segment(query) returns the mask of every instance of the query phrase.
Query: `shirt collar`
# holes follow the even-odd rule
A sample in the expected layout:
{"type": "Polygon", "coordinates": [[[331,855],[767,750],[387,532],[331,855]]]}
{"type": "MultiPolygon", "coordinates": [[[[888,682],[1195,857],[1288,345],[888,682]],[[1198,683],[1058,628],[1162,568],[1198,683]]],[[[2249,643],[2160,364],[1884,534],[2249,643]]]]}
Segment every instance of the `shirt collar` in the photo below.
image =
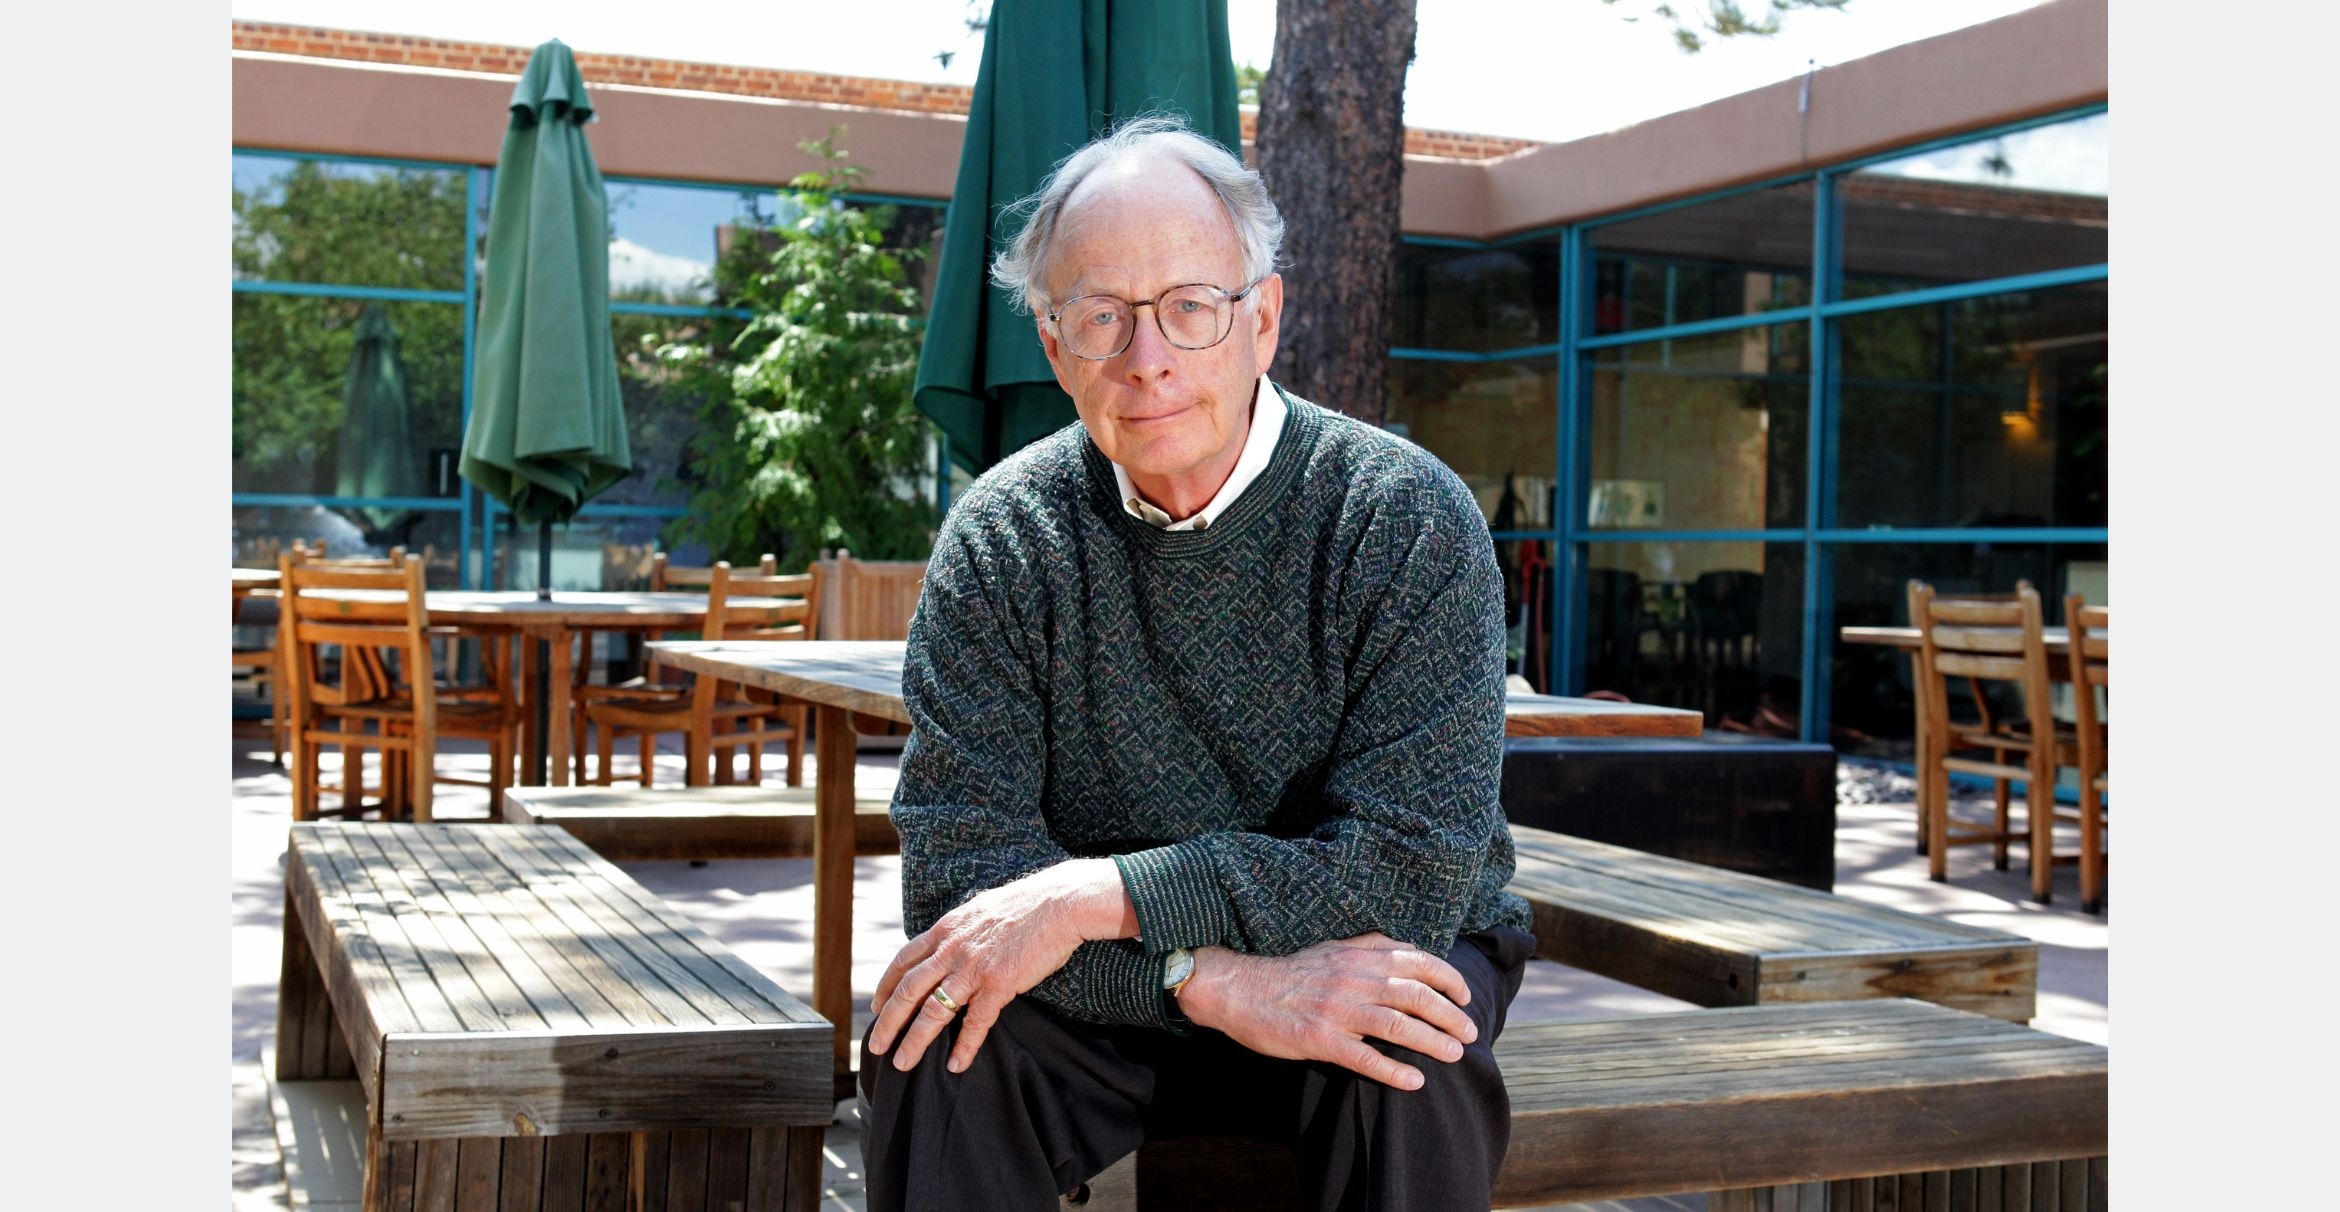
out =
{"type": "Polygon", "coordinates": [[[1269,464],[1289,409],[1264,374],[1257,381],[1250,426],[1242,452],[1229,478],[1200,512],[1185,520],[1173,521],[1165,512],[1140,498],[1126,470],[1117,463],[1112,464],[1118,492],[1127,513],[1158,528],[1170,531],[1200,531],[1215,523],[1269,464]]]}

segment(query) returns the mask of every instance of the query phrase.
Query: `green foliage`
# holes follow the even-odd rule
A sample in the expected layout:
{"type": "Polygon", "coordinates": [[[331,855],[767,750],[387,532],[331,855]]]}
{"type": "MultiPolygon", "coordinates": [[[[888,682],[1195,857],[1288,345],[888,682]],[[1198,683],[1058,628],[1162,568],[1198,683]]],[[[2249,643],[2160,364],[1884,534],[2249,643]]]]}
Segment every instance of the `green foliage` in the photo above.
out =
{"type": "MultiPolygon", "coordinates": [[[[1670,23],[1673,40],[1684,53],[1696,53],[1704,48],[1707,37],[1773,36],[1780,32],[1780,16],[1794,9],[1842,10],[1849,0],[1767,0],[1760,16],[1751,16],[1738,0],[1692,0],[1681,8],[1670,2],[1662,2],[1651,8],[1651,14],[1670,23]]],[[[1619,0],[1600,0],[1605,5],[1615,6],[1619,0]]],[[[1638,16],[1628,16],[1627,22],[1638,22],[1638,16]]]]}
{"type": "MultiPolygon", "coordinates": [[[[249,189],[233,191],[232,260],[235,280],[459,290],[462,282],[464,180],[462,173],[303,162],[249,189]]],[[[235,488],[245,491],[333,493],[334,452],[342,421],[342,393],[363,300],[238,293],[232,307],[231,445],[235,488]]],[[[389,304],[406,365],[418,450],[459,444],[463,308],[454,302],[389,304]]]]}
{"type": "Polygon", "coordinates": [[[1260,104],[1267,72],[1247,62],[1235,66],[1235,77],[1239,105],[1256,106],[1260,104]]]}
{"type": "Polygon", "coordinates": [[[699,401],[699,428],[690,443],[691,514],[669,527],[669,540],[698,540],[735,565],[773,551],[786,569],[804,568],[823,547],[843,547],[870,559],[924,559],[929,553],[936,519],[929,492],[935,432],[911,402],[923,306],[904,265],[920,251],[893,251],[883,242],[895,208],[854,206],[842,197],[867,171],[847,163],[832,136],[799,145],[822,163],[791,181],[773,225],[741,231],[714,271],[721,303],[753,312],[750,320],[716,319],[657,348],[658,359],[690,384],[699,401]]]}

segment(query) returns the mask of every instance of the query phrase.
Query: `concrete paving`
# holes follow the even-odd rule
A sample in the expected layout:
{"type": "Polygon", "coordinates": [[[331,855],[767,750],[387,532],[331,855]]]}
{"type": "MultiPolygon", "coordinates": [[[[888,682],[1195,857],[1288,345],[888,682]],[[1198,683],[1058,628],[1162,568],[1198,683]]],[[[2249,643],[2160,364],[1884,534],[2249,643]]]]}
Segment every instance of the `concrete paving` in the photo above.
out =
{"type": "MultiPolygon", "coordinates": [[[[1985,847],[1954,849],[1947,884],[1932,884],[1914,847],[1914,815],[1906,780],[1868,773],[1856,785],[1880,802],[1839,805],[1836,891],[1843,896],[2029,936],[2042,944],[2038,1029],[2107,1044],[2108,922],[2079,912],[2075,871],[2059,869],[2055,905],[2031,905],[2020,856],[2008,872],[1993,871],[1985,847]]],[[[265,744],[238,737],[233,743],[231,950],[232,1207],[239,1212],[287,1209],[291,1203],[273,1134],[259,1056],[272,1031],[281,942],[283,852],[290,811],[290,779],[269,763],[265,744]]],[[[633,877],[787,989],[810,992],[810,860],[714,862],[699,868],[680,862],[623,864],[633,877]]],[[[1535,960],[1511,1015],[1548,1019],[1610,1017],[1687,1009],[1688,1004],[1549,962],[1535,960]]],[[[901,939],[898,859],[874,856],[856,863],[855,1036],[867,1025],[869,993],[901,939]]],[[[858,1140],[849,1114],[830,1135],[827,1209],[861,1210],[858,1140]]],[[[485,792],[449,785],[436,794],[441,819],[486,819],[485,792]]],[[[857,766],[857,781],[873,789],[891,784],[897,754],[865,751],[857,766]]],[[[1704,1207],[1699,1197],[1597,1205],[1606,1212],[1660,1212],[1704,1207]]],[[[483,754],[459,748],[442,759],[449,771],[476,774],[486,768],[483,754]]],[[[660,753],[662,783],[681,783],[680,753],[660,753]]],[[[1980,806],[1967,800],[1957,810],[1973,814],[1980,806]]]]}

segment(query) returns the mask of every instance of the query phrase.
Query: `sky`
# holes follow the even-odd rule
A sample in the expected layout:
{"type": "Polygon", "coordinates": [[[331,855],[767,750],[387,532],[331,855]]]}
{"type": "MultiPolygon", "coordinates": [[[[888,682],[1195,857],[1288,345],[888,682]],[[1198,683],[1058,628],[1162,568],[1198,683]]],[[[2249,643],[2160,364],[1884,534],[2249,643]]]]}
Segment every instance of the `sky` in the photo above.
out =
{"type": "MultiPolygon", "coordinates": [[[[1596,134],[1800,75],[1812,64],[1823,67],[2032,7],[2042,0],[1852,0],[1843,11],[1790,12],[1778,37],[1713,40],[1696,56],[1680,52],[1651,0],[1419,0],[1415,61],[1408,73],[1404,120],[1411,126],[1556,141],[1596,134]]],[[[529,46],[557,36],[576,50],[898,79],[974,84],[981,42],[965,25],[970,11],[989,7],[960,0],[661,0],[654,4],[569,0],[556,4],[507,0],[230,0],[233,18],[529,46]]],[[[1272,68],[1275,0],[1228,0],[1231,50],[1235,62],[1272,68]]]]}

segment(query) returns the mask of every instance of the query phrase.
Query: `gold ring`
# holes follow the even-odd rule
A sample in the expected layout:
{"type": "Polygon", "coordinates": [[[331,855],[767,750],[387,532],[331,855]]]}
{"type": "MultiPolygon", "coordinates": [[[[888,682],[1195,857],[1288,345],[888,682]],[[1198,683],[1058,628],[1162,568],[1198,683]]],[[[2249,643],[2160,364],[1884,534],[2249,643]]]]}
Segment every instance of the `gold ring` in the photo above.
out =
{"type": "Polygon", "coordinates": [[[932,992],[931,997],[948,1011],[954,1014],[958,1013],[964,1008],[938,985],[932,992]]]}

